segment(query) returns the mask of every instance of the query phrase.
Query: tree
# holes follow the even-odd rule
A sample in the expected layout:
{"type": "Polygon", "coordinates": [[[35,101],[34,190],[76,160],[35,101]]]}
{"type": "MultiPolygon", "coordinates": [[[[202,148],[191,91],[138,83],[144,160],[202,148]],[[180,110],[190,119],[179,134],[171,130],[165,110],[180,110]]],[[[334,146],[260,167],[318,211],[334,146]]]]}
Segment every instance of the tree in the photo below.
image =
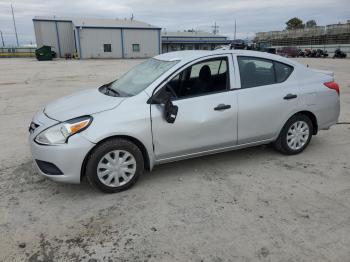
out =
{"type": "Polygon", "coordinates": [[[293,18],[286,22],[287,28],[285,29],[290,30],[299,29],[304,28],[304,25],[302,20],[296,17],[293,18]]]}
{"type": "Polygon", "coordinates": [[[307,27],[305,28],[310,28],[318,26],[317,25],[317,24],[315,20],[308,20],[305,25],[307,27]]]}

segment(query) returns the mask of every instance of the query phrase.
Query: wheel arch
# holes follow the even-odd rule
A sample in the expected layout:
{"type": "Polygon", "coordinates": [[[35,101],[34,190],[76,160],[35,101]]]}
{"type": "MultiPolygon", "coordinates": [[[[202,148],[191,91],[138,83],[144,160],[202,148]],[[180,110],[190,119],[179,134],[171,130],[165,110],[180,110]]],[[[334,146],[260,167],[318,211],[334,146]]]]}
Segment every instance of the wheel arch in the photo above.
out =
{"type": "Polygon", "coordinates": [[[312,134],[315,135],[318,133],[318,123],[317,118],[315,114],[308,110],[301,110],[296,112],[295,112],[288,117],[280,127],[277,134],[276,135],[275,139],[277,139],[281,132],[282,132],[283,128],[290,118],[291,118],[296,115],[301,114],[306,116],[311,120],[313,127],[312,134]]]}
{"type": "Polygon", "coordinates": [[[301,110],[295,112],[286,119],[285,120],[281,126],[280,126],[278,131],[275,136],[274,140],[278,138],[278,137],[281,133],[283,128],[288,121],[290,119],[294,116],[299,114],[307,116],[311,121],[312,125],[312,135],[317,135],[318,131],[318,125],[317,118],[315,114],[308,110],[301,110]]]}
{"type": "Polygon", "coordinates": [[[146,170],[151,170],[152,166],[150,161],[150,157],[148,152],[146,148],[142,142],[138,139],[134,137],[126,135],[113,135],[115,136],[110,136],[103,139],[96,143],[94,147],[90,149],[90,150],[86,155],[84,159],[81,167],[80,180],[82,180],[85,175],[86,167],[87,162],[89,157],[95,148],[101,144],[109,140],[117,138],[120,138],[131,141],[133,143],[139,148],[142,154],[144,162],[144,166],[146,170]]]}
{"type": "Polygon", "coordinates": [[[297,114],[302,114],[306,116],[311,120],[313,127],[313,135],[316,135],[318,131],[318,124],[317,119],[315,115],[315,114],[310,111],[304,110],[305,111],[300,111],[293,115],[293,116],[297,114]]]}

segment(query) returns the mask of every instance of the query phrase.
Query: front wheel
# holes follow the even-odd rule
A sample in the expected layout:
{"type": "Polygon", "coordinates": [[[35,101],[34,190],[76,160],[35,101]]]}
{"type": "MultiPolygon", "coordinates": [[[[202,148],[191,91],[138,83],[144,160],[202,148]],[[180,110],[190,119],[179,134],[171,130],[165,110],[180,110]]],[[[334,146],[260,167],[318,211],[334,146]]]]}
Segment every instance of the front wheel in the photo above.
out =
{"type": "Polygon", "coordinates": [[[278,151],[284,154],[291,155],[297,154],[302,152],[308,145],[311,139],[313,131],[313,126],[311,120],[306,116],[302,114],[297,114],[290,118],[284,126],[277,140],[275,141],[274,146],[278,151]]]}
{"type": "Polygon", "coordinates": [[[117,139],[108,140],[97,146],[90,155],[86,167],[86,175],[89,182],[102,191],[109,193],[113,193],[128,189],[135,183],[144,170],[144,163],[142,154],[139,148],[134,144],[128,140],[115,138],[117,139]]]}

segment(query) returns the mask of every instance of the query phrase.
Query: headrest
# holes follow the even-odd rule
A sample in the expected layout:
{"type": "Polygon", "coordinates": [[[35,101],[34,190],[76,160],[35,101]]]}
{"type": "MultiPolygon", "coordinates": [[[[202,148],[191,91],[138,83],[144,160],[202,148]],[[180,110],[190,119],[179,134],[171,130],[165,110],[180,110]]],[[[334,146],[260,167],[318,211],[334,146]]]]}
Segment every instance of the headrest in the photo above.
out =
{"type": "Polygon", "coordinates": [[[209,66],[207,65],[205,65],[201,67],[199,74],[199,79],[203,81],[207,81],[211,79],[211,71],[209,66]]]}
{"type": "Polygon", "coordinates": [[[244,72],[248,74],[253,73],[255,73],[256,69],[256,66],[254,62],[249,62],[245,65],[244,70],[244,72]]]}

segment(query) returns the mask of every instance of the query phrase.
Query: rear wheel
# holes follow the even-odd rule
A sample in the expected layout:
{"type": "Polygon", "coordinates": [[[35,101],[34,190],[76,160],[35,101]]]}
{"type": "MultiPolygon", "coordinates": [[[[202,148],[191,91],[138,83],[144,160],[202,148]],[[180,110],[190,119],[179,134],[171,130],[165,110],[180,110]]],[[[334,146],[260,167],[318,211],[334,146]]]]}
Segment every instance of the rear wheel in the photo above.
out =
{"type": "Polygon", "coordinates": [[[301,153],[308,145],[311,139],[313,131],[313,127],[312,122],[308,117],[302,114],[298,114],[291,117],[284,126],[277,140],[275,141],[274,146],[277,150],[284,154],[291,155],[301,153]]]}
{"type": "Polygon", "coordinates": [[[89,157],[86,168],[86,175],[89,182],[96,187],[104,192],[111,193],[118,192],[130,188],[137,180],[144,170],[144,163],[142,154],[140,150],[136,145],[129,141],[124,139],[117,139],[106,140],[105,142],[97,146],[89,157]]]}

